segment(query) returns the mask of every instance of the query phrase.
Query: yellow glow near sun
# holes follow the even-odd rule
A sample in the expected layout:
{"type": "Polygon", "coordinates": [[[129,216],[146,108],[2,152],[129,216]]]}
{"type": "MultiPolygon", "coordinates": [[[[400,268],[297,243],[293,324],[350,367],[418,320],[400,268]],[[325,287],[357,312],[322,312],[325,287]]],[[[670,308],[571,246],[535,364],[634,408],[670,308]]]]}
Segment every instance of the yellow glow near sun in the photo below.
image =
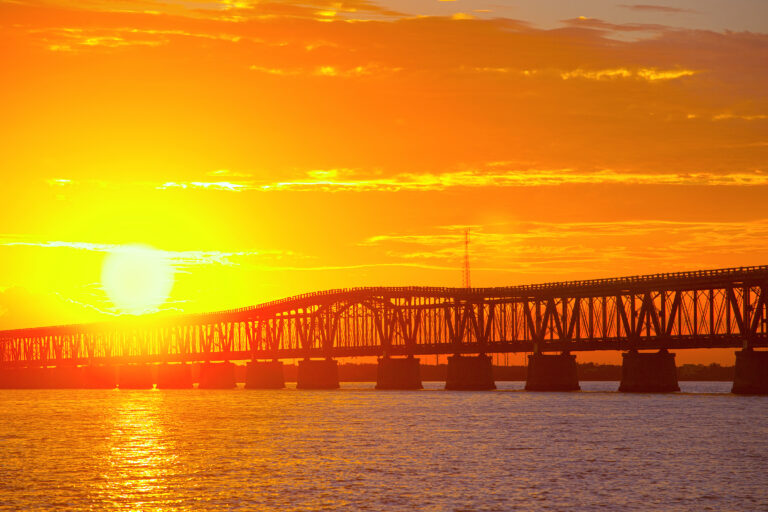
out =
{"type": "Polygon", "coordinates": [[[103,287],[113,304],[122,312],[137,315],[154,311],[167,300],[173,284],[174,270],[164,252],[145,245],[125,245],[112,250],[104,260],[101,278],[103,287]]]}

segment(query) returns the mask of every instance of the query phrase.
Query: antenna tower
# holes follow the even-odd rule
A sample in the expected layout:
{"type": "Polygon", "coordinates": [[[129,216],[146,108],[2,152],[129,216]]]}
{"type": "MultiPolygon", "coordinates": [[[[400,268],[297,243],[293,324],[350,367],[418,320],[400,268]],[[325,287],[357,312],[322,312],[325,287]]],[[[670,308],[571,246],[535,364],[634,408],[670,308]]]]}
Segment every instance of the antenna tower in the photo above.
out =
{"type": "Polygon", "coordinates": [[[465,250],[464,265],[463,280],[463,284],[465,288],[471,288],[470,273],[469,247],[470,233],[470,229],[466,227],[465,232],[465,250]]]}

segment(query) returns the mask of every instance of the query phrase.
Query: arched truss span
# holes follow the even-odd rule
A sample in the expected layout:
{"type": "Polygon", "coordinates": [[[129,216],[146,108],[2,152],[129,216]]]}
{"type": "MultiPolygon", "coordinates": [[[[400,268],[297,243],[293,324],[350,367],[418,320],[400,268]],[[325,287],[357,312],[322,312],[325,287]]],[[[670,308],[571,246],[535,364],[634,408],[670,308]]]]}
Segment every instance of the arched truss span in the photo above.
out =
{"type": "Polygon", "coordinates": [[[206,314],[140,318],[133,321],[23,329],[0,332],[0,362],[2,366],[80,364],[107,362],[139,362],[228,360],[506,352],[653,349],[768,346],[768,266],[763,266],[514,287],[462,289],[458,288],[402,287],[362,288],[316,292],[251,307],[206,314]]]}

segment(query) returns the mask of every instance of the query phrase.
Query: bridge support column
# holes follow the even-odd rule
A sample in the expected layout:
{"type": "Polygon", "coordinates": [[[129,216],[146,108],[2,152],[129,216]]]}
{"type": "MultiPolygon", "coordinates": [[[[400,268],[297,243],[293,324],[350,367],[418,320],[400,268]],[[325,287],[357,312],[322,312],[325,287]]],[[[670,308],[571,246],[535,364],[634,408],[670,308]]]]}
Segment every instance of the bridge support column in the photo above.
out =
{"type": "Polygon", "coordinates": [[[107,365],[96,365],[90,366],[81,367],[83,383],[83,387],[90,389],[112,389],[116,387],[117,383],[117,374],[115,366],[107,365]]]}
{"type": "Polygon", "coordinates": [[[121,365],[118,369],[118,387],[121,389],[149,389],[153,388],[154,380],[152,373],[152,366],[148,364],[131,364],[129,365],[121,365]]]}
{"type": "Polygon", "coordinates": [[[336,361],[332,359],[316,360],[306,359],[299,361],[298,367],[297,384],[297,389],[335,389],[339,388],[338,366],[336,361]]]}
{"type": "Polygon", "coordinates": [[[622,368],[622,378],[619,389],[620,392],[672,392],[679,391],[675,361],[675,354],[669,353],[665,348],[658,352],[652,353],[640,353],[636,351],[632,351],[622,354],[623,361],[622,368]]]}
{"type": "Polygon", "coordinates": [[[768,351],[756,351],[749,348],[735,352],[736,359],[734,380],[732,389],[732,393],[739,394],[759,394],[763,395],[768,394],[768,351]]]}
{"type": "Polygon", "coordinates": [[[216,363],[207,362],[200,365],[200,369],[198,389],[231,389],[236,387],[235,364],[230,362],[216,363]]]}
{"type": "Polygon", "coordinates": [[[556,354],[539,354],[528,355],[527,377],[525,389],[531,391],[579,391],[580,387],[577,375],[577,367],[574,355],[568,353],[556,354]]]}
{"type": "Polygon", "coordinates": [[[276,360],[274,361],[252,361],[247,363],[245,385],[245,389],[281,389],[285,387],[283,368],[283,363],[276,360]]]}
{"type": "Polygon", "coordinates": [[[161,364],[156,367],[157,371],[156,383],[158,389],[189,389],[193,387],[192,369],[190,365],[185,363],[179,364],[161,364]]]}
{"type": "Polygon", "coordinates": [[[492,369],[492,362],[490,356],[483,354],[476,356],[467,356],[455,355],[448,357],[447,375],[445,389],[448,390],[491,390],[496,389],[492,369]]]}
{"type": "Polygon", "coordinates": [[[406,358],[395,358],[385,357],[378,359],[377,376],[377,380],[376,389],[385,390],[414,390],[423,388],[420,373],[420,360],[411,356],[406,358]]]}

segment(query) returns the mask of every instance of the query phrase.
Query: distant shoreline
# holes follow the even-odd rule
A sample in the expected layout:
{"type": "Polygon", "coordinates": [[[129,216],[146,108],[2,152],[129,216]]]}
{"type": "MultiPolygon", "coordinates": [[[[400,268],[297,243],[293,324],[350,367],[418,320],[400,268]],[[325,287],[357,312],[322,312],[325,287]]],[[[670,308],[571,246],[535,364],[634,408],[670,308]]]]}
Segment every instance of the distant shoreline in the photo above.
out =
{"type": "MultiPolygon", "coordinates": [[[[678,367],[678,381],[732,381],[734,374],[734,366],[721,366],[717,364],[705,365],[684,364],[678,367]]],[[[621,381],[621,365],[603,365],[591,363],[577,364],[577,374],[580,381],[621,381]]],[[[356,364],[352,363],[339,363],[339,382],[377,382],[377,365],[373,363],[356,364]]],[[[526,381],[527,370],[526,366],[493,366],[494,380],[499,382],[526,381]]],[[[421,377],[424,382],[434,381],[439,382],[446,381],[447,366],[443,364],[438,365],[421,363],[421,377]]],[[[285,364],[284,369],[285,382],[296,382],[297,365],[285,364]]],[[[244,382],[245,376],[245,366],[238,368],[237,381],[244,382]]]]}

